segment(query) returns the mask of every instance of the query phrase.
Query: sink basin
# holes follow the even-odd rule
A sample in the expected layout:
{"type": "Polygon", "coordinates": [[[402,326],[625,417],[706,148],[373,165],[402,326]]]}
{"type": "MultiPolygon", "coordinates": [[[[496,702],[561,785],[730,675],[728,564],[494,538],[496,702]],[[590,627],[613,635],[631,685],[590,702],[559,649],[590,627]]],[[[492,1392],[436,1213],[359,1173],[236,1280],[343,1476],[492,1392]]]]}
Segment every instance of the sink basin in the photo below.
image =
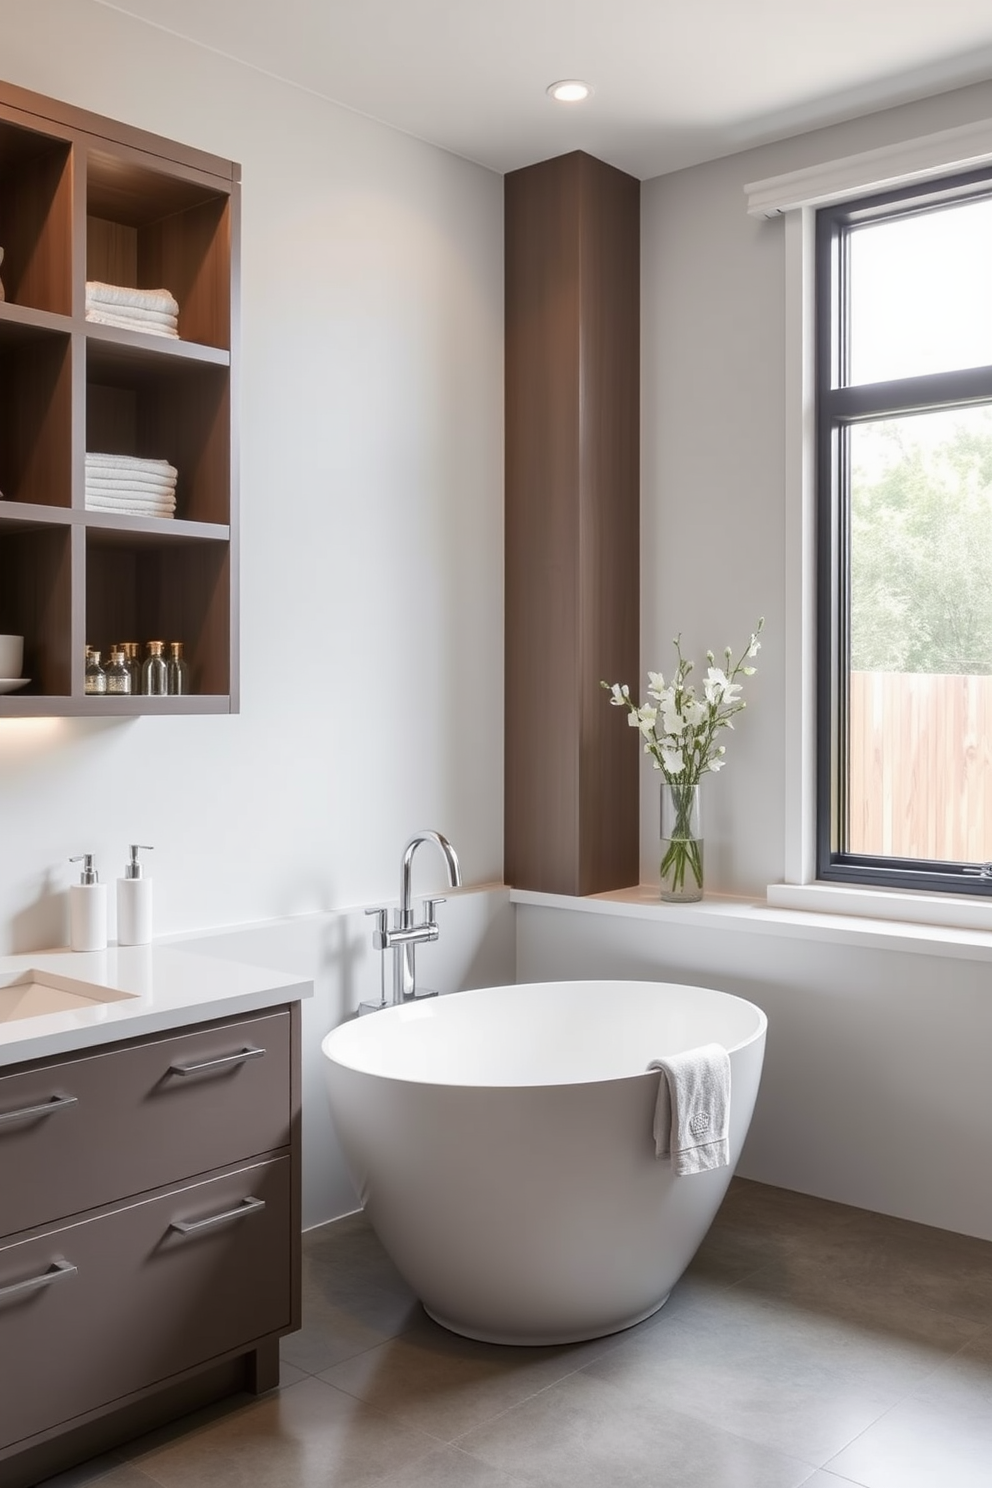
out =
{"type": "Polygon", "coordinates": [[[60,1012],[88,1010],[103,1005],[132,998],[133,994],[36,969],[30,969],[13,979],[0,983],[0,1023],[60,1012]]]}

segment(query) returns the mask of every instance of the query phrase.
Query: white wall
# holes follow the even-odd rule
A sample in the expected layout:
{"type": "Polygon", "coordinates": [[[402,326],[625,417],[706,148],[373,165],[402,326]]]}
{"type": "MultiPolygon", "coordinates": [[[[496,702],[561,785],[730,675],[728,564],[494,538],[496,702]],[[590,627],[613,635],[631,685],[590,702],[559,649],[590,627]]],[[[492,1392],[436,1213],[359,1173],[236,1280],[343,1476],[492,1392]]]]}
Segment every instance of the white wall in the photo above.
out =
{"type": "MultiPolygon", "coordinates": [[[[64,943],[64,891],[71,879],[69,855],[92,850],[105,880],[120,874],[130,840],[155,844],[156,931],[163,934],[316,912],[395,896],[400,847],[412,830],[428,825],[446,832],[460,852],[466,883],[498,879],[502,871],[502,183],[490,172],[88,0],[0,0],[0,74],[6,80],[241,162],[243,168],[242,709],[240,717],[115,720],[0,720],[0,952],[64,943]]],[[[443,881],[424,865],[422,891],[443,881]]]]}

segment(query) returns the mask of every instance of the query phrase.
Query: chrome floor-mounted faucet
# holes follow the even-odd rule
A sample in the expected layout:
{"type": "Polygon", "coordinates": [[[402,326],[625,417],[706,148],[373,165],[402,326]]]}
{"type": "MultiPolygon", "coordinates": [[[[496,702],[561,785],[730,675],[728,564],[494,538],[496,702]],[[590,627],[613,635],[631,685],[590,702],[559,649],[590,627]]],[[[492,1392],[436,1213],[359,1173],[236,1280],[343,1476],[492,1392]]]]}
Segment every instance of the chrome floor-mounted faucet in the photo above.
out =
{"type": "MultiPolygon", "coordinates": [[[[384,908],[369,910],[365,913],[378,917],[372,945],[382,953],[391,949],[394,955],[392,1001],[394,1005],[409,1001],[416,997],[437,995],[432,989],[419,988],[416,983],[415,950],[417,944],[437,940],[440,931],[435,918],[437,906],[445,900],[439,896],[424,899],[424,922],[415,925],[412,904],[412,867],[416,850],[422,843],[431,842],[437,847],[445,861],[449,886],[458,887],[462,884],[458,857],[449,841],[439,831],[427,830],[413,835],[405,846],[402,857],[400,898],[392,929],[387,928],[388,911],[384,908]]],[[[359,1007],[359,1013],[366,1013],[387,1005],[384,986],[380,1003],[362,1002],[359,1007]]]]}

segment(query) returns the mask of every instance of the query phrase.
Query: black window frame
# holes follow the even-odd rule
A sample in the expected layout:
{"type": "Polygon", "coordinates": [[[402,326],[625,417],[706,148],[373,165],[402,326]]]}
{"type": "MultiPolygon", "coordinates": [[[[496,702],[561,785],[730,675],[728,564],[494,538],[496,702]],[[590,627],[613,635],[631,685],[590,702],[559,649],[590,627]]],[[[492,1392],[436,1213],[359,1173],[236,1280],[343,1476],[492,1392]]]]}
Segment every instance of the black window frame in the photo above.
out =
{"type": "Polygon", "coordinates": [[[820,208],[816,214],[815,255],[816,588],[816,859],[818,880],[855,886],[992,896],[992,865],[851,854],[842,845],[842,824],[847,820],[846,701],[843,680],[849,668],[850,642],[848,631],[849,535],[847,443],[843,432],[861,420],[992,402],[992,364],[866,384],[846,385],[848,319],[846,270],[849,229],[865,222],[913,215],[958,201],[992,195],[992,166],[820,208]]]}

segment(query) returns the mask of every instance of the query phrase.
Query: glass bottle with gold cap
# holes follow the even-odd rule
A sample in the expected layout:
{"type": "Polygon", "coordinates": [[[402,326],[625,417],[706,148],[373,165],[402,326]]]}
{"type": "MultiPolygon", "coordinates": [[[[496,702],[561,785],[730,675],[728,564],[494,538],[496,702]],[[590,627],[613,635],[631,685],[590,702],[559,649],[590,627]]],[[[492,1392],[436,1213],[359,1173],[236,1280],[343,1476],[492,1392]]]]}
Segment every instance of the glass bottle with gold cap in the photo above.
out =
{"type": "Polygon", "coordinates": [[[148,696],[163,696],[168,694],[168,671],[167,664],[163,656],[164,641],[156,640],[147,642],[148,654],[142,666],[142,694],[148,696]]]}
{"type": "Polygon", "coordinates": [[[188,664],[183,655],[183,642],[173,640],[170,644],[170,654],[168,662],[168,691],[170,695],[186,695],[189,691],[189,669],[188,664]]]}
{"type": "Polygon", "coordinates": [[[139,643],[134,641],[120,643],[120,649],[124,652],[131,679],[131,692],[134,696],[141,692],[141,680],[142,666],[139,643]]]}
{"type": "Polygon", "coordinates": [[[118,647],[112,650],[106,672],[106,693],[118,695],[131,695],[131,677],[124,651],[118,647]]]}
{"type": "Polygon", "coordinates": [[[107,687],[106,673],[101,664],[101,651],[87,647],[84,684],[86,695],[106,695],[107,687]]]}

